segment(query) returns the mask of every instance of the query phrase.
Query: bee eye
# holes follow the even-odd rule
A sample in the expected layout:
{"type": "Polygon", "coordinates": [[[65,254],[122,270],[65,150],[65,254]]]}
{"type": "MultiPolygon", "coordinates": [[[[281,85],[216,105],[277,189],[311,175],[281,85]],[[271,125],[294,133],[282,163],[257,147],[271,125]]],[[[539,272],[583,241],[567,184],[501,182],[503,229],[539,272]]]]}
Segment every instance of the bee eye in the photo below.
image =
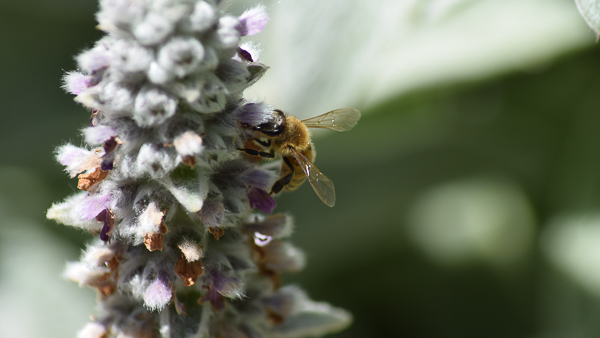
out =
{"type": "Polygon", "coordinates": [[[256,125],[256,129],[262,131],[266,132],[270,132],[274,131],[275,127],[276,126],[272,123],[264,123],[257,126],[256,125]]]}

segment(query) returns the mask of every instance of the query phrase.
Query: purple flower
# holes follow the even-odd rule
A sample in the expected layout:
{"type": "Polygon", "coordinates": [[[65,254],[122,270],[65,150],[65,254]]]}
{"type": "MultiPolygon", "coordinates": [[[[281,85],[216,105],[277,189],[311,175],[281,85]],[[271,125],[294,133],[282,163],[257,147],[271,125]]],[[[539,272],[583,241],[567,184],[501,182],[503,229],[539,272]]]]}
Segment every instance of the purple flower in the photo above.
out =
{"type": "Polygon", "coordinates": [[[63,88],[70,93],[75,95],[79,95],[81,93],[89,87],[93,79],[92,77],[78,72],[69,72],[63,79],[64,83],[63,88]]]}
{"type": "Polygon", "coordinates": [[[265,6],[255,6],[238,17],[226,13],[222,0],[100,0],[100,11],[95,17],[106,36],[77,57],[78,70],[65,75],[63,88],[76,95],[76,101],[91,110],[90,127],[82,129],[85,145],[66,144],[58,149],[56,156],[72,177],[78,176],[77,188],[84,190],[49,208],[47,217],[88,231],[95,236],[79,263],[69,264],[65,275],[83,285],[94,287],[99,291],[100,314],[78,334],[82,337],[118,336],[137,337],[184,336],[255,337],[321,335],[348,325],[348,319],[335,326],[321,327],[324,320],[332,324],[332,310],[291,300],[279,288],[281,273],[299,270],[304,264],[304,255],[290,244],[279,240],[292,232],[291,217],[283,214],[271,215],[277,203],[268,193],[279,176],[279,170],[262,166],[260,159],[242,156],[238,148],[256,134],[251,128],[273,120],[274,110],[268,103],[249,103],[242,92],[263,76],[269,67],[257,62],[262,48],[250,40],[241,42],[242,36],[251,36],[263,30],[268,20],[265,6]],[[197,303],[205,303],[200,312],[197,303]]]}
{"type": "Polygon", "coordinates": [[[94,71],[98,71],[104,68],[109,66],[110,62],[110,57],[109,53],[107,49],[104,45],[100,43],[94,48],[83,53],[77,57],[77,61],[80,68],[85,71],[89,73],[93,73],[94,71]]]}
{"type": "Polygon", "coordinates": [[[234,277],[230,277],[215,268],[208,271],[208,275],[212,282],[214,289],[219,293],[229,298],[240,298],[244,296],[244,283],[239,279],[234,277]]]}
{"type": "Polygon", "coordinates": [[[225,306],[224,300],[222,295],[215,290],[214,288],[210,288],[204,296],[203,296],[199,299],[199,303],[203,303],[207,301],[209,301],[217,312],[219,312],[223,310],[225,306]]]}
{"type": "Polygon", "coordinates": [[[243,180],[247,183],[253,186],[262,190],[267,190],[272,184],[276,177],[269,171],[257,168],[253,168],[246,171],[243,176],[243,180]]]}
{"type": "Polygon", "coordinates": [[[159,276],[146,290],[144,294],[144,303],[148,308],[153,309],[161,309],[168,305],[171,300],[173,293],[172,287],[166,278],[162,278],[159,276]]]}
{"type": "Polygon", "coordinates": [[[264,28],[268,22],[269,19],[264,6],[260,5],[247,10],[239,17],[239,25],[237,28],[241,36],[251,36],[260,33],[264,28]]]}
{"type": "Polygon", "coordinates": [[[265,122],[269,121],[273,116],[273,108],[269,105],[265,103],[248,103],[239,107],[235,114],[236,118],[242,123],[252,126],[258,125],[265,122]]]}
{"type": "Polygon", "coordinates": [[[254,60],[251,54],[251,53],[240,47],[237,51],[239,57],[244,60],[251,62],[255,61],[254,60]]]}
{"type": "Polygon", "coordinates": [[[252,188],[248,193],[248,197],[251,209],[257,208],[264,213],[271,214],[277,205],[275,200],[267,193],[263,190],[256,188],[252,188]]]}
{"type": "Polygon", "coordinates": [[[268,245],[273,239],[271,236],[265,235],[258,232],[255,232],[254,235],[254,241],[256,245],[262,247],[268,245]]]}
{"type": "Polygon", "coordinates": [[[97,145],[105,142],[112,138],[117,134],[116,130],[110,127],[102,125],[98,125],[96,126],[90,127],[83,129],[83,135],[86,142],[90,144],[97,145]]]}
{"type": "Polygon", "coordinates": [[[89,195],[85,197],[81,203],[78,208],[82,219],[86,220],[90,220],[95,218],[102,212],[110,206],[111,197],[108,193],[107,195],[89,195]]]}
{"type": "Polygon", "coordinates": [[[91,151],[68,144],[61,147],[57,150],[57,158],[60,164],[67,166],[71,166],[79,164],[79,162],[83,161],[88,158],[91,154],[91,151]]]}
{"type": "Polygon", "coordinates": [[[107,140],[103,144],[104,155],[102,155],[101,170],[106,171],[114,169],[113,163],[116,155],[114,151],[119,144],[114,135],[107,140]]]}
{"type": "Polygon", "coordinates": [[[96,216],[96,220],[100,222],[103,222],[103,227],[101,231],[100,237],[102,241],[106,242],[110,240],[110,236],[114,227],[114,214],[109,210],[111,209],[105,209],[96,216]]]}

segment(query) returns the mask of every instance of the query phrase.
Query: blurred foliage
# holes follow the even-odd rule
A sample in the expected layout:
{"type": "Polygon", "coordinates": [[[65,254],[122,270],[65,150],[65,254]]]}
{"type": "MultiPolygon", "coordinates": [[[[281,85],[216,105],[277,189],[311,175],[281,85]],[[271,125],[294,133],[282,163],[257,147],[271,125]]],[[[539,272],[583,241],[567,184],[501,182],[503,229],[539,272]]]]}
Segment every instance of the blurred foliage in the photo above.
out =
{"type": "MultiPolygon", "coordinates": [[[[574,299],[560,299],[564,289],[556,294],[542,294],[546,283],[558,283],[552,270],[548,271],[535,240],[528,251],[510,266],[501,269],[477,260],[463,265],[448,267],[428,259],[407,235],[408,217],[416,200],[426,191],[441,184],[474,177],[499,177],[519,185],[533,209],[539,228],[559,213],[597,210],[600,203],[600,152],[599,115],[596,108],[600,105],[600,51],[595,50],[565,58],[550,66],[480,83],[432,89],[385,103],[369,112],[350,133],[333,135],[317,140],[318,167],[336,183],[338,201],[333,212],[322,205],[308,186],[279,199],[278,210],[289,210],[296,218],[297,228],[293,240],[309,254],[307,269],[292,279],[311,291],[313,297],[350,309],[356,317],[355,325],[339,337],[387,336],[392,333],[408,337],[505,337],[534,336],[556,328],[540,325],[549,323],[571,333],[581,328],[585,319],[581,317],[573,323],[562,317],[573,318],[572,307],[585,303],[597,310],[598,306],[590,296],[580,295],[574,299]],[[551,303],[551,311],[543,308],[551,303]]],[[[580,337],[593,337],[600,334],[600,327],[596,326],[593,331],[580,337]]]]}
{"type": "MultiPolygon", "coordinates": [[[[291,240],[308,254],[308,266],[302,273],[286,277],[286,282],[301,284],[315,298],[349,310],[356,316],[353,326],[335,337],[598,337],[600,332],[598,297],[580,287],[575,280],[553,267],[538,245],[548,223],[561,214],[597,211],[600,204],[600,113],[600,50],[596,47],[539,67],[504,76],[460,85],[432,87],[394,98],[368,109],[355,129],[348,133],[316,133],[317,167],[335,182],[338,199],[334,210],[323,205],[307,184],[292,194],[281,194],[276,212],[289,212],[296,220],[296,231],[291,240]],[[446,219],[450,230],[437,234],[440,242],[469,247],[459,259],[441,259],[449,250],[432,255],[427,243],[417,240],[414,227],[436,223],[427,231],[443,226],[446,219]],[[507,248],[513,255],[505,259],[494,259],[500,251],[478,250],[481,243],[507,248]],[[470,237],[473,217],[489,232],[470,237]],[[517,246],[509,234],[516,233],[524,238],[517,246]],[[448,238],[462,230],[467,235],[448,238]]],[[[90,115],[59,88],[63,72],[74,68],[73,56],[102,35],[92,27],[95,1],[84,2],[80,7],[54,12],[39,4],[33,9],[17,2],[0,4],[0,38],[2,42],[0,92],[3,104],[0,137],[2,141],[0,205],[5,216],[0,223],[0,246],[34,252],[44,249],[67,253],[46,259],[73,259],[88,237],[75,230],[44,220],[45,209],[75,191],[76,182],[65,174],[52,157],[53,148],[67,141],[81,142],[77,130],[86,124],[90,115]],[[8,229],[25,220],[44,233],[44,247],[22,234],[14,238],[8,229]]],[[[80,294],[75,283],[59,280],[60,266],[43,277],[65,287],[58,298],[32,292],[21,301],[27,304],[60,302],[78,304],[80,294]]],[[[0,266],[1,285],[12,287],[19,284],[3,282],[15,266],[0,266]]],[[[10,258],[11,252],[0,251],[1,264],[27,264],[10,258]]],[[[34,255],[29,264],[45,264],[45,260],[37,261],[34,255]]],[[[24,318],[34,315],[22,308],[24,318]]],[[[82,323],[69,323],[75,331],[82,323]]],[[[47,282],[37,275],[39,284],[47,282]]]]}

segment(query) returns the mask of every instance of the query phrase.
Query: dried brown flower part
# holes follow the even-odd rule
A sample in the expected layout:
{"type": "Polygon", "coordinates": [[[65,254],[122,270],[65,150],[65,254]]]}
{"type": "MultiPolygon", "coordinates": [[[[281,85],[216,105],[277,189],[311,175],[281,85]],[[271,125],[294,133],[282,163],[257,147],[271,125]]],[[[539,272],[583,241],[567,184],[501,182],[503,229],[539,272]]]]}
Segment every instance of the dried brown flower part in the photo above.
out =
{"type": "Polygon", "coordinates": [[[223,236],[225,232],[223,228],[221,227],[208,227],[208,231],[214,236],[216,240],[218,240],[223,236]]]}
{"type": "Polygon", "coordinates": [[[122,258],[120,255],[116,255],[106,262],[106,266],[109,268],[112,275],[115,280],[118,278],[118,270],[117,270],[120,264],[120,262],[122,258]]]}
{"type": "Polygon", "coordinates": [[[100,167],[96,167],[94,171],[86,174],[78,174],[78,185],[77,187],[81,190],[85,191],[89,191],[108,176],[109,171],[103,171],[100,167]]]}
{"type": "Polygon", "coordinates": [[[160,233],[148,233],[144,235],[144,244],[149,251],[153,251],[157,250],[162,251],[163,249],[163,235],[160,233]]]}
{"type": "Polygon", "coordinates": [[[200,261],[188,262],[185,257],[183,253],[181,253],[179,259],[175,262],[174,272],[182,279],[185,286],[191,286],[195,284],[198,277],[204,275],[204,267],[200,261]]]}
{"type": "Polygon", "coordinates": [[[192,170],[197,163],[197,161],[195,157],[191,155],[187,155],[189,156],[184,156],[181,161],[192,168],[192,170]]]}
{"type": "Polygon", "coordinates": [[[108,272],[98,278],[95,282],[90,284],[98,290],[98,294],[101,298],[109,296],[115,293],[116,289],[116,285],[114,280],[112,277],[111,279],[112,273],[108,272]]]}
{"type": "MultiPolygon", "coordinates": [[[[165,222],[161,222],[161,224],[159,228],[159,230],[163,235],[167,233],[168,233],[168,229],[164,223],[165,222]]],[[[167,211],[163,210],[163,213],[167,211]]]]}
{"type": "Polygon", "coordinates": [[[163,251],[163,235],[167,233],[168,229],[164,223],[163,218],[167,210],[160,211],[157,207],[155,203],[150,203],[140,217],[140,222],[147,232],[144,235],[144,244],[149,251],[154,251],[156,250],[163,251]]]}

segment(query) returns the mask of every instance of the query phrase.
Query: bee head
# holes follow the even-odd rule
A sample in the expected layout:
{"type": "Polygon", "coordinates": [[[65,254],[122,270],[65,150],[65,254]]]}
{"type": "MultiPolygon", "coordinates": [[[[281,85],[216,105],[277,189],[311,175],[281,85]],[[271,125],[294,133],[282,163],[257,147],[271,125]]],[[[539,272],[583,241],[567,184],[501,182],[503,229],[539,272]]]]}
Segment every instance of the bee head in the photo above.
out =
{"type": "Polygon", "coordinates": [[[275,136],[279,135],[283,132],[285,128],[286,122],[285,114],[281,110],[275,109],[274,114],[271,120],[267,122],[261,124],[254,127],[256,130],[268,136],[275,136]]]}

